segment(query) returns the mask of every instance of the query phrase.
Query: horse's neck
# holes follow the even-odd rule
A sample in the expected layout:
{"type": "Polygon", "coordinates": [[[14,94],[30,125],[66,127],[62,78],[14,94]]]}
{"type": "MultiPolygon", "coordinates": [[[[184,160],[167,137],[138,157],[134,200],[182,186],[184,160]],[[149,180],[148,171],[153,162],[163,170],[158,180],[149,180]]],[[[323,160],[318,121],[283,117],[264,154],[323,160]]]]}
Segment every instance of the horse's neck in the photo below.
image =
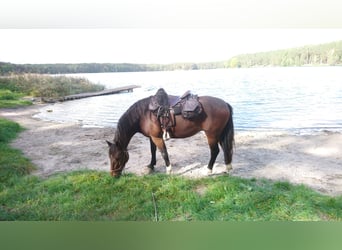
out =
{"type": "Polygon", "coordinates": [[[134,127],[129,128],[124,126],[121,126],[121,128],[118,124],[118,128],[116,131],[114,141],[119,143],[123,149],[127,149],[127,147],[130,141],[133,136],[137,131],[134,128],[134,127]]]}
{"type": "Polygon", "coordinates": [[[115,136],[114,141],[118,142],[125,149],[126,149],[131,139],[134,135],[136,133],[139,131],[140,112],[137,112],[136,106],[137,106],[139,102],[137,102],[128,109],[122,116],[119,120],[116,133],[115,136]]]}

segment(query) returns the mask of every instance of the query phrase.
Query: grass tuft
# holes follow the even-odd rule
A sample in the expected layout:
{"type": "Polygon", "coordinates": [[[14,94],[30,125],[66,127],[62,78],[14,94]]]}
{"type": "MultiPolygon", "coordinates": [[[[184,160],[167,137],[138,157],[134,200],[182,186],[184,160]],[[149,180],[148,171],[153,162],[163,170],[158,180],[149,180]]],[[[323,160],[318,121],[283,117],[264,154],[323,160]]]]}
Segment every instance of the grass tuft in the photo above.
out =
{"type": "Polygon", "coordinates": [[[33,104],[30,101],[21,99],[23,95],[23,94],[16,93],[11,91],[11,90],[0,89],[0,108],[13,108],[21,106],[27,106],[33,104]]]}

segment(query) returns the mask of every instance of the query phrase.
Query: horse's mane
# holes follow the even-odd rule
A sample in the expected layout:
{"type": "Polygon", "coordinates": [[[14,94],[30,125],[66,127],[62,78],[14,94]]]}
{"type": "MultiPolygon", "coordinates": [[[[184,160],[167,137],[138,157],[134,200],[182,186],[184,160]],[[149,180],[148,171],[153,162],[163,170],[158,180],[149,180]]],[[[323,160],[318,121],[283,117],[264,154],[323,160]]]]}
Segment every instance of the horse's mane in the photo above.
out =
{"type": "Polygon", "coordinates": [[[123,148],[126,148],[130,140],[134,134],[140,130],[139,124],[140,118],[148,109],[148,106],[150,101],[150,97],[147,97],[136,102],[131,106],[128,109],[120,118],[118,122],[117,127],[114,138],[114,142],[116,142],[120,144],[123,148]]]}

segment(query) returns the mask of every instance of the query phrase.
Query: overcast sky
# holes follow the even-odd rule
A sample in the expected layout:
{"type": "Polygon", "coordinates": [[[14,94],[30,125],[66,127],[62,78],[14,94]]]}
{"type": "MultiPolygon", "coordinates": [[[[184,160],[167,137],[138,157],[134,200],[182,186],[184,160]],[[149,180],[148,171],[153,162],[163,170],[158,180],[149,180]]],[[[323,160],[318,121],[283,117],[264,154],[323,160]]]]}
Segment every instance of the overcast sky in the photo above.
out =
{"type": "Polygon", "coordinates": [[[0,61],[15,63],[123,63],[154,63],[199,62],[226,60],[237,54],[283,49],[306,45],[342,40],[342,18],[341,14],[342,0],[289,0],[285,1],[269,0],[105,0],[2,0],[0,10],[0,61]]]}
{"type": "Polygon", "coordinates": [[[317,44],[334,41],[342,40],[342,29],[238,29],[21,29],[0,29],[0,37],[7,39],[0,39],[0,61],[15,63],[90,63],[94,62],[101,63],[164,63],[187,62],[204,62],[220,60],[226,60],[235,55],[243,53],[249,53],[279,49],[283,49],[310,44],[317,44]]]}

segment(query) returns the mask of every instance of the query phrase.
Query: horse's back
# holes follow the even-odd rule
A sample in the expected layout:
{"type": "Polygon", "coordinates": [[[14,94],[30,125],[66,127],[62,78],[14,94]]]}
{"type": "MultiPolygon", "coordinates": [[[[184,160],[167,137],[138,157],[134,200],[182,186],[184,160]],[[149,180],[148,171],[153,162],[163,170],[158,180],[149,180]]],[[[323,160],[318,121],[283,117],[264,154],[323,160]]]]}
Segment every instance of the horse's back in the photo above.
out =
{"type": "Polygon", "coordinates": [[[228,115],[229,117],[230,111],[228,105],[225,101],[219,98],[210,96],[200,96],[199,98],[199,102],[201,103],[205,113],[209,116],[215,116],[220,114],[225,116],[228,115]]]}
{"type": "Polygon", "coordinates": [[[223,129],[226,125],[228,121],[230,116],[230,112],[231,112],[227,103],[223,100],[222,99],[210,96],[201,96],[200,95],[199,100],[202,105],[206,118],[202,125],[203,130],[207,131],[212,130],[219,130],[223,129]]]}
{"type": "Polygon", "coordinates": [[[230,113],[227,103],[221,99],[215,97],[209,96],[199,96],[199,101],[202,106],[202,112],[197,118],[189,120],[184,118],[181,116],[176,116],[176,125],[172,130],[172,137],[177,138],[182,138],[191,136],[202,130],[209,134],[220,135],[227,123],[229,119],[230,113]]]}

